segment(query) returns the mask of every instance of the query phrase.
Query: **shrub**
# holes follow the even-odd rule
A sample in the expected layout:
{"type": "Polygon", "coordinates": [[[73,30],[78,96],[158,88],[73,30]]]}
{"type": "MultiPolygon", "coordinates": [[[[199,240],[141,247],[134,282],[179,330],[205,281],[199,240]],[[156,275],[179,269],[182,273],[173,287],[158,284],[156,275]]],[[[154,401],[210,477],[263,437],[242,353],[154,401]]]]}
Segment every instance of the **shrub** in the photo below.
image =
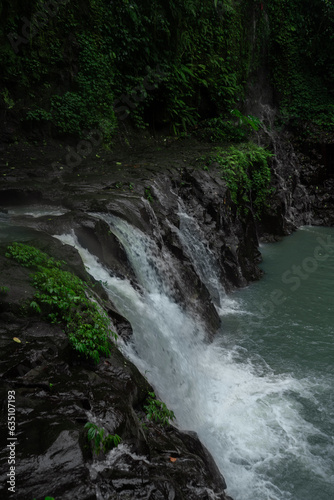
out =
{"type": "Polygon", "coordinates": [[[53,323],[64,324],[70,343],[75,350],[98,363],[101,354],[106,356],[110,355],[110,335],[117,339],[117,334],[111,331],[109,318],[102,308],[94,298],[89,290],[88,285],[72,273],[60,269],[64,262],[56,261],[45,253],[33,247],[20,243],[14,243],[7,248],[6,257],[12,258],[25,267],[34,267],[38,270],[32,277],[33,284],[37,291],[32,302],[30,303],[30,307],[40,314],[44,314],[53,323]]]}
{"type": "Polygon", "coordinates": [[[215,156],[210,159],[218,163],[222,173],[222,177],[227,183],[230,190],[232,199],[245,214],[251,208],[256,217],[260,219],[261,210],[266,204],[268,197],[271,192],[270,184],[271,172],[268,163],[268,159],[273,156],[268,150],[253,143],[243,143],[237,146],[233,145],[226,149],[218,148],[215,156]]]}

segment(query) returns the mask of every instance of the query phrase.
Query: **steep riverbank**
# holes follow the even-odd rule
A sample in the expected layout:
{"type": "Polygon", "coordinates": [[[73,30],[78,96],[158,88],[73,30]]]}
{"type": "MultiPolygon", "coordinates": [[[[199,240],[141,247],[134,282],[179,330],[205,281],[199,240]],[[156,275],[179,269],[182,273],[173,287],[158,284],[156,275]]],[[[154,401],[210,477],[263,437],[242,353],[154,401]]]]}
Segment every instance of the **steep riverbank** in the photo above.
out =
{"type": "MultiPolygon", "coordinates": [[[[276,145],[276,155],[272,164],[274,193],[260,223],[250,213],[241,216],[216,165],[203,169],[203,156],[210,154],[212,146],[192,139],[181,140],[144,138],[121,143],[110,152],[101,149],[96,136],[96,147],[73,143],[67,150],[58,143],[44,145],[14,144],[2,157],[2,177],[0,185],[2,216],[1,286],[8,287],[8,293],[1,294],[1,328],[4,357],[1,371],[3,399],[8,390],[15,390],[17,397],[17,497],[24,500],[49,494],[57,498],[188,498],[226,498],[225,483],[210,456],[194,435],[149,423],[144,430],[141,420],[145,419],[144,405],[151,387],[134,366],[116,349],[96,367],[80,361],[69,347],[65,335],[59,327],[45,323],[25,306],[34,296],[28,272],[5,258],[5,241],[20,239],[37,245],[57,259],[64,260],[72,271],[83,279],[88,279],[77,250],[59,243],[51,235],[75,234],[79,244],[97,258],[114,277],[129,281],[140,291],[142,286],[120,240],[98,213],[116,217],[149,237],[154,244],[150,251],[167,255],[173,271],[166,270],[173,301],[203,324],[209,340],[219,328],[220,282],[227,291],[243,286],[261,276],[258,266],[260,255],[258,248],[259,238],[275,239],[290,232],[301,222],[333,223],[333,201],[326,187],[332,181],[326,176],[320,185],[320,170],[306,162],[299,162],[288,138],[276,145]],[[102,456],[93,462],[83,426],[89,420],[122,437],[122,444],[112,452],[107,461],[102,456]],[[194,252],[202,250],[192,246],[190,236],[195,233],[207,250],[218,272],[210,277],[206,269],[197,267],[194,252]],[[322,191],[327,207],[322,206],[317,191],[322,191]],[[13,341],[13,336],[21,339],[20,344],[13,341]],[[302,183],[311,180],[308,187],[302,183]]],[[[119,312],[103,290],[99,288],[102,299],[107,300],[106,309],[122,341],[127,342],[132,334],[131,326],[119,312]]],[[[6,462],[5,451],[1,457],[6,462]]]]}

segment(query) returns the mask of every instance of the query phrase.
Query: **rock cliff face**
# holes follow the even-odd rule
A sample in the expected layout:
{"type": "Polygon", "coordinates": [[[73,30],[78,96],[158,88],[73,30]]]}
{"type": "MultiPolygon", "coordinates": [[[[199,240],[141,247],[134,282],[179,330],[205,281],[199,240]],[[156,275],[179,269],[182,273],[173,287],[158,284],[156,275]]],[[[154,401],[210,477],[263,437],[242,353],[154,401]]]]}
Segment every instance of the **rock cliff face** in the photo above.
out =
{"type": "Polygon", "coordinates": [[[272,166],[272,183],[274,187],[274,191],[270,205],[264,212],[261,223],[260,234],[265,239],[272,239],[289,234],[299,226],[305,224],[332,226],[334,221],[333,178],[333,161],[330,156],[326,154],[326,149],[331,150],[330,146],[323,148],[319,145],[310,145],[307,141],[298,139],[291,133],[285,132],[280,134],[272,133],[268,144],[275,153],[272,166]],[[321,155],[318,150],[323,151],[321,155]]]}
{"type": "MultiPolygon", "coordinates": [[[[1,397],[6,402],[7,390],[15,390],[17,431],[16,498],[24,500],[52,495],[56,498],[105,499],[227,499],[225,482],[208,452],[193,434],[147,422],[144,429],[145,414],[144,407],[148,392],[153,389],[135,367],[115,347],[111,356],[94,366],[74,355],[61,328],[44,322],[27,307],[35,293],[30,283],[29,272],[5,257],[5,243],[20,238],[43,249],[56,258],[67,262],[69,269],[83,279],[88,277],[78,253],[50,236],[74,231],[79,243],[97,257],[114,275],[128,279],[137,287],[135,274],[123,248],[106,223],[94,214],[101,213],[117,216],[148,235],[155,241],[157,248],[168,252],[173,263],[175,300],[198,315],[205,324],[210,339],[220,325],[215,306],[215,292],[206,284],[178,235],[184,216],[195,222],[188,231],[196,230],[208,248],[226,290],[232,290],[260,277],[258,235],[268,239],[287,234],[300,222],[320,211],[312,196],[312,187],[305,190],[302,182],[312,177],[312,166],[291,170],[291,165],[278,156],[273,167],[276,190],[260,224],[250,215],[240,216],[230,197],[227,187],[214,167],[208,172],[196,167],[196,159],[207,145],[183,143],[134,151],[120,151],[95,161],[83,161],[81,165],[61,172],[51,169],[46,173],[47,153],[10,172],[0,183],[1,217],[0,236],[3,242],[0,253],[1,285],[8,286],[8,294],[0,294],[0,328],[3,359],[1,366],[1,397]],[[112,434],[118,433],[123,442],[107,456],[94,457],[84,430],[86,421],[92,421],[112,434]],[[22,343],[12,342],[17,336],[22,343]]],[[[125,342],[131,337],[131,326],[108,299],[101,286],[96,286],[115,329],[125,342]]],[[[1,498],[7,495],[6,474],[7,462],[6,447],[2,446],[1,498]]],[[[2,407],[4,418],[6,422],[6,407],[2,407]]],[[[317,220],[334,221],[319,216],[317,220]]],[[[290,150],[289,162],[295,158],[290,150]]]]}

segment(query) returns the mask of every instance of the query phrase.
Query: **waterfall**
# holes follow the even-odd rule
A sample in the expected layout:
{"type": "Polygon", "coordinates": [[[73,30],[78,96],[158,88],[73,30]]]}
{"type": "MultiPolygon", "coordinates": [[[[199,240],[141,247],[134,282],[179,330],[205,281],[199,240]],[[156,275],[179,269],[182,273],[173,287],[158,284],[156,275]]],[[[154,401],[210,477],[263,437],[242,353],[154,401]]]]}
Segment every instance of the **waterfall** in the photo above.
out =
{"type": "Polygon", "coordinates": [[[261,146],[267,146],[273,151],[274,156],[271,162],[273,184],[280,194],[279,203],[283,205],[278,207],[282,212],[282,216],[285,220],[280,221],[288,232],[303,224],[311,224],[311,207],[310,196],[300,178],[301,167],[287,131],[283,130],[278,131],[276,126],[278,115],[278,110],[276,106],[273,88],[267,62],[270,32],[269,19],[268,15],[264,9],[261,16],[261,24],[257,15],[253,11],[253,32],[252,47],[256,47],[256,40],[261,43],[260,49],[261,53],[261,64],[257,61],[254,65],[255,71],[249,79],[247,86],[247,94],[244,105],[244,114],[254,116],[260,120],[262,125],[253,138],[261,146]],[[263,37],[261,42],[260,33],[263,37]]]}
{"type": "Polygon", "coordinates": [[[208,290],[218,313],[222,316],[229,313],[234,309],[238,309],[238,303],[227,297],[221,282],[219,274],[219,269],[217,263],[213,254],[205,241],[205,237],[198,224],[195,218],[187,214],[186,210],[181,200],[179,200],[179,208],[178,215],[180,223],[179,229],[171,225],[171,229],[176,233],[183,247],[185,252],[191,261],[197,274],[208,290]]]}
{"type": "Polygon", "coordinates": [[[258,139],[259,143],[265,143],[269,140],[270,145],[273,151],[274,155],[272,162],[272,168],[273,176],[279,190],[283,194],[282,199],[284,206],[284,215],[286,220],[291,227],[297,227],[303,223],[310,224],[312,219],[310,214],[311,208],[310,198],[306,188],[301,182],[300,177],[300,165],[296,154],[287,134],[276,130],[275,123],[277,112],[270,104],[259,102],[259,118],[262,124],[262,128],[258,134],[258,139]]]}
{"type": "Polygon", "coordinates": [[[77,248],[89,273],[96,279],[102,282],[110,298],[120,313],[130,321],[133,329],[133,339],[126,345],[119,339],[119,348],[144,374],[159,395],[174,412],[177,419],[176,425],[183,429],[196,431],[204,444],[208,447],[225,477],[228,485],[228,493],[238,500],[281,500],[292,497],[273,478],[272,472],[283,468],[286,460],[292,456],[296,462],[300,461],[311,475],[314,464],[307,440],[316,433],[313,425],[304,419],[294,395],[304,398],[310,397],[312,383],[308,380],[299,380],[288,374],[275,374],[260,356],[254,357],[244,348],[238,346],[237,337],[228,331],[229,320],[243,313],[241,304],[232,308],[221,286],[215,269],[213,256],[203,242],[197,240],[195,223],[186,213],[180,212],[181,223],[179,235],[198,272],[206,281],[220,309],[227,313],[222,316],[223,330],[212,343],[208,343],[201,322],[175,300],[174,287],[176,271],[167,250],[159,247],[151,238],[117,217],[99,214],[110,226],[111,230],[123,245],[137,278],[137,288],[126,279],[121,279],[110,274],[93,255],[79,245],[74,233],[56,237],[77,248]]]}

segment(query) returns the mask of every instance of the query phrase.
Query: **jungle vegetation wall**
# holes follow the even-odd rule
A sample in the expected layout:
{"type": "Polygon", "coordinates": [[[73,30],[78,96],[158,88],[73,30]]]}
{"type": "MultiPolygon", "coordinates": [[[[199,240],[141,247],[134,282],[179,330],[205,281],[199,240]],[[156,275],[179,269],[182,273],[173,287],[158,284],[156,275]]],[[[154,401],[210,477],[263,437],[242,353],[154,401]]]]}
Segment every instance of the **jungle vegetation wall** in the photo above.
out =
{"type": "Polygon", "coordinates": [[[330,0],[269,0],[265,3],[254,0],[33,0],[3,0],[0,6],[0,104],[2,122],[13,121],[20,130],[30,130],[39,126],[48,135],[71,134],[81,135],[95,126],[102,131],[106,142],[110,141],[122,121],[140,127],[150,126],[157,130],[165,128],[174,133],[190,130],[203,120],[220,120],[221,138],[234,139],[230,111],[242,109],[248,77],[264,64],[268,69],[283,121],[307,122],[312,127],[333,129],[334,125],[334,66],[333,37],[334,6],[330,0]]]}
{"type": "Polygon", "coordinates": [[[270,65],[273,83],[277,92],[277,99],[280,105],[280,110],[283,121],[288,121],[299,128],[303,128],[305,134],[319,136],[332,133],[334,125],[334,2],[330,0],[292,0],[271,0],[266,3],[270,25],[270,65]]]}

